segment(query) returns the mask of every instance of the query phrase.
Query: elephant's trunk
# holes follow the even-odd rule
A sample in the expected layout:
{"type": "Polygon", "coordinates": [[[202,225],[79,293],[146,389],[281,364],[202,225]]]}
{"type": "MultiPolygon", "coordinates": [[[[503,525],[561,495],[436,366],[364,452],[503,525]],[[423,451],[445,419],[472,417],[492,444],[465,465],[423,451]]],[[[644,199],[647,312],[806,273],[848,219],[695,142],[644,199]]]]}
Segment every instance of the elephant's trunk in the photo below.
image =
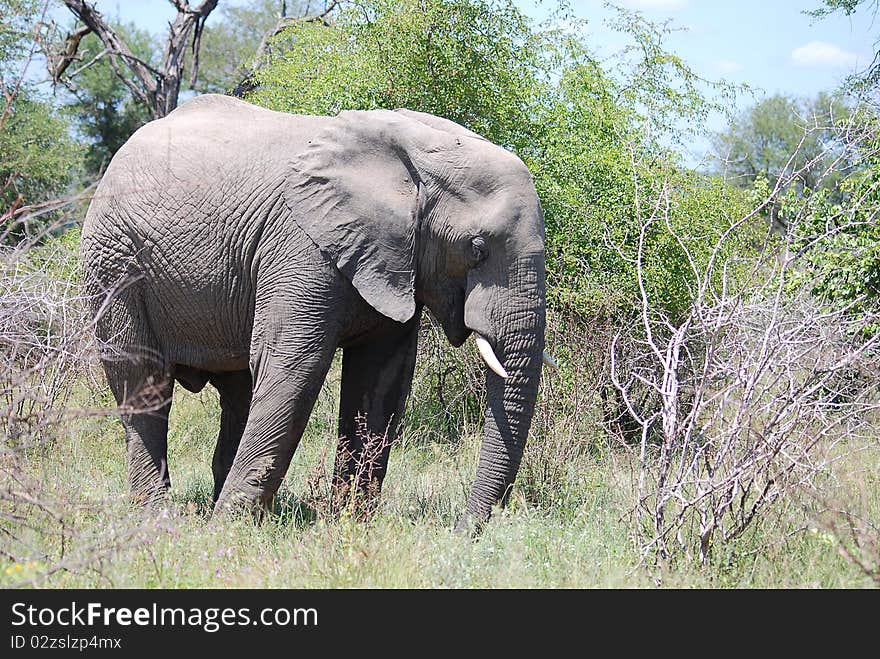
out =
{"type": "Polygon", "coordinates": [[[499,303],[500,317],[498,338],[494,349],[507,375],[504,379],[490,369],[486,372],[487,402],[483,439],[476,477],[467,501],[467,513],[458,527],[463,530],[478,527],[489,518],[493,505],[504,502],[517,475],[534,412],[543,359],[545,318],[543,259],[519,260],[517,272],[513,272],[511,294],[499,303]]]}

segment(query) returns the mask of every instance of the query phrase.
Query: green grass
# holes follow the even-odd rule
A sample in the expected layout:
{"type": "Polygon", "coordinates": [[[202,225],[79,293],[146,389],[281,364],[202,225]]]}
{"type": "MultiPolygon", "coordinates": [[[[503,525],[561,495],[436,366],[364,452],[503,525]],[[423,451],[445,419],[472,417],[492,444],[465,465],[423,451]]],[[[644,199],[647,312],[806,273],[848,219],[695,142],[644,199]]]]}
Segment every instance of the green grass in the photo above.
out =
{"type": "MultiPolygon", "coordinates": [[[[789,505],[781,519],[768,523],[716,554],[707,565],[683,561],[663,568],[641,566],[630,538],[630,465],[622,451],[565,450],[566,468],[552,471],[552,483],[538,462],[553,458],[544,447],[532,447],[521,470],[521,480],[507,509],[498,512],[476,542],[452,533],[475,470],[479,438],[474,429],[458,441],[440,441],[413,430],[394,448],[380,508],[369,522],[323,516],[315,500],[316,475],[327,474],[333,456],[334,382],[332,377],[317,407],[277,500],[275,513],[259,525],[245,519],[209,519],[211,484],[210,465],[218,419],[217,399],[211,390],[195,396],[177,389],[172,413],[169,449],[173,487],[171,512],[157,520],[127,506],[122,429],[114,419],[94,417],[71,423],[53,445],[30,453],[25,464],[29,475],[43,482],[47,493],[65,501],[63,534],[52,517],[28,508],[28,522],[44,530],[22,533],[31,545],[30,553],[0,564],[0,587],[34,584],[55,587],[225,588],[230,587],[554,587],[866,587],[872,582],[838,553],[840,539],[813,523],[808,501],[789,505]]],[[[880,460],[874,451],[846,469],[838,487],[861,487],[866,513],[880,519],[880,460]]]]}

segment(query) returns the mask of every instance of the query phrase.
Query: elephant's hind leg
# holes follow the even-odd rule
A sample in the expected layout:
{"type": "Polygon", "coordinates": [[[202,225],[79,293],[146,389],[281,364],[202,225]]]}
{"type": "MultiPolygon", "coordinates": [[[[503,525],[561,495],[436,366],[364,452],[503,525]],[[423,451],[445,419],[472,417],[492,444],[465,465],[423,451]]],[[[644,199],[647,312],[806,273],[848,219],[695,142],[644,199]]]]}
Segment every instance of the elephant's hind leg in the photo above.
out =
{"type": "Polygon", "coordinates": [[[210,381],[218,391],[220,397],[221,413],[220,428],[214,453],[212,466],[214,481],[213,502],[217,501],[227,478],[246,426],[252,394],[252,378],[249,370],[211,374],[210,381]]]}
{"type": "Polygon", "coordinates": [[[129,289],[118,294],[107,307],[107,312],[97,321],[96,334],[102,345],[102,362],[109,384],[117,403],[125,433],[129,484],[132,497],[135,501],[151,506],[164,504],[171,484],[167,456],[167,441],[168,419],[172,401],[173,383],[156,341],[152,334],[135,291],[129,289]]]}
{"type": "MultiPolygon", "coordinates": [[[[143,394],[138,400],[127,400],[121,404],[122,422],[125,430],[129,486],[132,497],[136,502],[151,506],[160,506],[165,503],[171,483],[167,454],[167,442],[168,420],[172,401],[173,381],[163,375],[156,374],[144,377],[143,394]],[[136,411],[128,412],[126,407],[136,411]]],[[[116,388],[111,387],[119,401],[116,388]]]]}
{"type": "Polygon", "coordinates": [[[214,510],[222,513],[230,509],[250,508],[259,513],[269,510],[275,495],[281,484],[303,432],[333,356],[333,346],[321,342],[299,339],[296,346],[278,345],[279,352],[287,353],[283,360],[265,353],[254,373],[254,389],[244,433],[214,510]]]}
{"type": "Polygon", "coordinates": [[[340,505],[353,505],[367,513],[375,506],[387,469],[391,446],[396,440],[412,381],[416,356],[420,313],[417,313],[401,331],[366,345],[344,349],[339,416],[339,440],[334,472],[334,488],[336,503],[340,505]]]}
{"type": "Polygon", "coordinates": [[[232,465],[215,507],[221,513],[228,509],[245,507],[264,511],[268,510],[285,475],[331,363],[341,330],[340,309],[343,305],[338,288],[338,280],[319,253],[310,245],[300,257],[274,263],[276,270],[264,264],[256,297],[250,359],[253,389],[246,426],[232,465]]]}

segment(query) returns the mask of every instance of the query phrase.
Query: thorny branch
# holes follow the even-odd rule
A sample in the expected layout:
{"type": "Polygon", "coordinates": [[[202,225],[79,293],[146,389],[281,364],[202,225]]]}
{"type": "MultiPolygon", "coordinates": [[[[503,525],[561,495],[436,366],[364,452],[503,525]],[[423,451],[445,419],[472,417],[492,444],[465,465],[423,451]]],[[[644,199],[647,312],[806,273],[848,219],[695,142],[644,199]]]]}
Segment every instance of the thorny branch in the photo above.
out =
{"type": "MultiPolygon", "coordinates": [[[[855,450],[875,432],[871,420],[880,410],[876,387],[880,366],[880,335],[869,330],[880,318],[875,312],[852,313],[859,300],[838,308],[822,303],[811,294],[812,282],[793,285],[793,273],[801,271],[800,251],[793,247],[791,235],[809,212],[806,208],[788,219],[788,234],[775,240],[768,235],[763,252],[751,261],[725,256],[733,231],[773,204],[784,190],[803,173],[793,154],[770,194],[747,216],[733,221],[701,264],[689,242],[671,223],[668,185],[660,185],[648,216],[644,215],[642,193],[638,188],[635,209],[642,225],[637,248],[630,254],[622,245],[612,244],[620,255],[636,265],[641,306],[638,327],[615,335],[611,345],[611,381],[640,430],[633,534],[644,561],[667,561],[677,554],[706,561],[713,547],[736,539],[765,512],[796,488],[812,489],[842,451],[855,450]],[[685,316],[673,319],[649,293],[643,267],[645,238],[661,223],[685,255],[690,269],[693,300],[685,316]]],[[[843,211],[812,244],[831,238],[855,220],[843,211]]],[[[835,156],[847,158],[846,149],[835,156]]]]}

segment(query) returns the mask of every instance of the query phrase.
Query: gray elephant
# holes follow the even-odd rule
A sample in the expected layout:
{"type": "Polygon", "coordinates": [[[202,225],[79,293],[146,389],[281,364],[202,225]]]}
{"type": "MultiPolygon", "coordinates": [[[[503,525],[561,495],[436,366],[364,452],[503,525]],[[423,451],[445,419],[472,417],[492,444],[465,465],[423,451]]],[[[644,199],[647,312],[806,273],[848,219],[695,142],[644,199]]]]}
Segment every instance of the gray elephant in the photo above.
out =
{"type": "Polygon", "coordinates": [[[485,427],[477,472],[460,526],[470,529],[488,519],[493,505],[502,502],[515,479],[532,419],[542,365],[545,322],[545,264],[543,214],[528,170],[517,157],[451,121],[408,110],[346,111],[335,117],[301,116],[270,111],[233,98],[205,94],[140,129],[115,155],[90,205],[82,233],[83,276],[95,312],[97,337],[107,350],[101,359],[124,422],[131,494],[149,504],[163,501],[170,484],[166,435],[174,381],[195,392],[210,382],[219,392],[222,415],[213,463],[215,511],[241,505],[267,507],[281,484],[337,347],[343,348],[338,451],[334,481],[337,487],[380,488],[389,456],[386,446],[367,478],[355,478],[365,433],[395,438],[413,377],[421,310],[427,306],[456,347],[473,332],[488,367],[485,427]]]}

